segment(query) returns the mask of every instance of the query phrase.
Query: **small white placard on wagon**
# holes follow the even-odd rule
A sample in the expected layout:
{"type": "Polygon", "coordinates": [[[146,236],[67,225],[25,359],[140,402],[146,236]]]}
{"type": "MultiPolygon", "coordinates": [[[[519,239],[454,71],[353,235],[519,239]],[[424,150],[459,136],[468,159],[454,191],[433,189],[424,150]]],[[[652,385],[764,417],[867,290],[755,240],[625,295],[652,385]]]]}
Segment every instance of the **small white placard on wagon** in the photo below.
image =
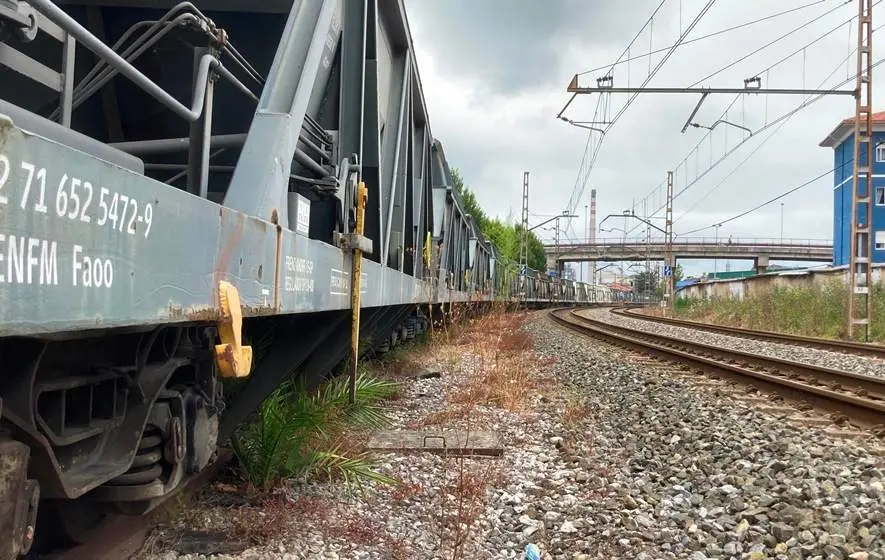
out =
{"type": "Polygon", "coordinates": [[[296,232],[305,236],[309,236],[310,210],[310,201],[305,197],[299,194],[297,196],[297,207],[296,232]]]}

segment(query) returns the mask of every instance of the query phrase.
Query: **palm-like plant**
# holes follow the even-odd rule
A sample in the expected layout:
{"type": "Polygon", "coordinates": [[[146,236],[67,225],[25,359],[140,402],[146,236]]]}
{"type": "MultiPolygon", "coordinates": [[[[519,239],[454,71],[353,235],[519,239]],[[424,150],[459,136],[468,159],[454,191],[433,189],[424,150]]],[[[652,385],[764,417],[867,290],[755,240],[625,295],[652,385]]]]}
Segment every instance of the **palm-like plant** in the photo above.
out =
{"type": "Polygon", "coordinates": [[[393,483],[392,479],[375,471],[370,457],[364,453],[348,456],[342,443],[344,434],[353,429],[378,428],[388,424],[389,420],[380,402],[394,394],[399,386],[395,382],[372,377],[362,372],[356,378],[356,401],[352,404],[348,402],[348,378],[340,377],[327,383],[314,391],[306,391],[296,382],[288,381],[271,394],[260,407],[257,420],[239,429],[232,439],[232,446],[245,479],[252,486],[267,491],[284,478],[295,478],[323,474],[332,477],[338,475],[348,484],[369,480],[382,483],[393,483]]]}

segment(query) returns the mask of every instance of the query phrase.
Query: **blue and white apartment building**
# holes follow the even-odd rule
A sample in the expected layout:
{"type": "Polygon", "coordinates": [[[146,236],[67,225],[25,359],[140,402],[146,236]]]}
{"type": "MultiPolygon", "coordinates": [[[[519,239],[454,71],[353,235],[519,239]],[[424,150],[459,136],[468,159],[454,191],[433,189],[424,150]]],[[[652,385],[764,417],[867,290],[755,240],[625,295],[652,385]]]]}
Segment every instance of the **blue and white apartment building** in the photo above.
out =
{"type": "MultiPolygon", "coordinates": [[[[854,118],[844,119],[819,145],[823,147],[832,147],[834,151],[834,222],[833,227],[834,265],[847,265],[850,259],[852,202],[853,184],[853,164],[854,118]]],[[[885,263],[885,111],[872,114],[873,127],[874,161],[872,168],[873,204],[872,220],[873,250],[872,259],[874,263],[885,263]]],[[[866,150],[865,145],[861,151],[861,165],[866,163],[866,150]]],[[[866,216],[861,216],[862,221],[866,216]]]]}

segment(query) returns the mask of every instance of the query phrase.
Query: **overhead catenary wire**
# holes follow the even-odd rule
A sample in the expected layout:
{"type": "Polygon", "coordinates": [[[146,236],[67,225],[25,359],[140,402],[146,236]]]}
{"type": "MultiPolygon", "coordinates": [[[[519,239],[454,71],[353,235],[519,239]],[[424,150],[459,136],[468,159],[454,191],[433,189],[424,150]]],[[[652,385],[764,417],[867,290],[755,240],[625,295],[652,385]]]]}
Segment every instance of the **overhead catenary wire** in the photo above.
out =
{"type": "MultiPolygon", "coordinates": [[[[731,149],[726,151],[723,155],[714,162],[711,161],[710,166],[688,183],[674,195],[674,199],[682,194],[689,188],[696,184],[732,154],[753,138],[758,136],[758,134],[783,121],[792,117],[795,113],[821,99],[824,95],[819,95],[804,100],[800,105],[783,115],[771,121],[767,121],[761,128],[755,131],[752,136],[744,139],[731,149]]],[[[855,16],[844,22],[840,23],[837,27],[820,36],[804,46],[769,66],[765,71],[770,69],[805,49],[809,45],[819,41],[841,28],[844,23],[849,23],[857,16],[855,16]]],[[[688,176],[686,163],[691,154],[695,152],[704,140],[713,132],[709,131],[676,167],[686,165],[686,177],[688,176]]],[[[828,76],[823,83],[839,70],[842,64],[849,60],[856,52],[856,47],[828,76]]],[[[846,84],[855,79],[857,77],[852,75],[842,82],[830,88],[833,90],[846,84]]],[[[652,195],[660,190],[660,186],[658,186],[640,200],[648,199],[652,195]]],[[[745,163],[754,154],[758,151],[758,146],[740,165],[745,163]]],[[[626,233],[629,235],[635,231],[639,226],[635,225],[626,233]]],[[[650,215],[653,216],[659,212],[664,206],[660,206],[650,215]]],[[[726,112],[732,107],[734,103],[740,95],[738,95],[727,108],[726,112]]],[[[885,25],[880,25],[872,30],[874,33],[879,30],[885,25]]],[[[674,221],[677,221],[686,215],[688,211],[682,214],[674,221]]],[[[873,7],[879,4],[883,0],[877,0],[873,5],[873,7]]],[[[884,60],[879,60],[873,66],[881,64],[884,60]]],[[[700,200],[691,207],[689,211],[696,207],[700,200]]],[[[714,189],[722,185],[721,181],[714,189]]],[[[780,127],[771,134],[776,134],[780,127]]],[[[729,174],[730,176],[736,169],[729,174]]],[[[769,137],[763,143],[768,141],[769,137]]]]}
{"type": "MultiPolygon", "coordinates": [[[[603,138],[600,138],[592,153],[585,177],[583,181],[581,179],[584,163],[587,161],[591,143],[593,138],[593,133],[589,131],[587,140],[573,190],[569,200],[568,209],[573,212],[573,207],[576,207],[582,195],[588,179],[600,149],[603,138]],[[578,189],[579,183],[582,183],[580,189],[578,189]]],[[[608,72],[610,73],[622,58],[629,53],[630,49],[641,34],[651,23],[653,19],[668,0],[661,0],[642,26],[636,33],[622,52],[612,64],[608,72]]],[[[561,117],[564,112],[575,98],[577,94],[573,94],[566,103],[557,116],[561,117]]],[[[597,120],[601,101],[603,96],[599,95],[594,112],[593,121],[597,120]]],[[[569,220],[566,227],[570,230],[572,226],[571,220],[569,220]]],[[[607,106],[604,110],[603,115],[609,114],[607,106]]]]}
{"type": "MultiPolygon", "coordinates": [[[[607,73],[611,73],[614,68],[624,56],[626,54],[628,54],[632,46],[639,37],[646,27],[648,27],[657,13],[663,6],[667,0],[661,0],[661,1],[648,18],[643,25],[637,32],[616,60],[611,64],[607,73]]],[[[573,94],[558,113],[557,118],[561,117],[572,102],[576,98],[577,94],[573,94]]],[[[599,107],[599,101],[597,101],[597,112],[599,107]]],[[[594,120],[596,120],[594,115],[594,120]]]]}
{"type": "MultiPolygon", "coordinates": [[[[756,134],[765,130],[778,123],[777,128],[758,145],[736,166],[723,178],[713,187],[707,191],[704,195],[678,217],[674,219],[674,223],[677,222],[693,210],[704,200],[719,188],[770,140],[774,137],[781,128],[786,125],[793,116],[808,106],[823,98],[824,94],[820,94],[804,101],[798,106],[772,121],[759,130],[756,134]]],[[[834,70],[824,79],[823,83],[830,79],[833,75],[841,69],[842,61],[840,61],[834,70]]],[[[832,87],[832,89],[838,88],[855,79],[854,75],[832,87]]],[[[873,65],[874,67],[883,62],[885,62],[885,58],[876,61],[873,65]]],[[[731,153],[743,144],[741,143],[726,155],[731,153]]],[[[850,53],[847,58],[851,58],[855,53],[850,53]]]]}
{"type": "MultiPolygon", "coordinates": [[[[721,73],[752,56],[778,42],[785,37],[796,33],[801,30],[833,13],[851,0],[846,0],[808,21],[785,33],[762,47],[758,48],[737,60],[732,62],[701,80],[702,81],[721,73]]],[[[600,148],[601,148],[602,137],[591,158],[591,164],[587,171],[583,173],[583,165],[577,182],[570,198],[569,208],[573,207],[583,194],[585,188],[600,148]]],[[[757,75],[768,72],[770,69],[787,60],[796,54],[802,52],[810,46],[826,37],[841,28],[842,22],[835,29],[830,31],[815,39],[796,51],[777,61],[761,71],[757,75]]],[[[688,172],[687,161],[693,154],[697,154],[700,147],[705,140],[712,137],[712,130],[703,136],[692,150],[683,159],[677,167],[676,171],[678,172],[678,167],[684,166],[686,180],[688,180],[688,172]]],[[[639,92],[633,94],[626,104],[615,116],[605,130],[608,131],[635,99],[639,92]]],[[[726,108],[722,115],[727,114],[741,96],[739,93],[726,108]]],[[[691,184],[695,184],[712,169],[707,169],[704,173],[697,175],[691,184]]],[[[648,194],[640,200],[646,200],[656,192],[660,190],[661,184],[648,194]]],[[[644,87],[653,76],[648,76],[640,87],[644,87]]],[[[714,165],[711,159],[711,165],[713,168],[726,158],[720,158],[714,165]]],[[[648,215],[654,216],[661,210],[662,206],[648,215]]],[[[638,225],[634,225],[627,233],[632,233],[637,229],[638,225]]],[[[816,2],[802,6],[807,7],[815,5],[821,2],[816,2]]],[[[776,13],[765,17],[776,17],[776,13]]],[[[648,52],[640,56],[651,56],[648,52]]],[[[679,39],[684,39],[684,32],[679,39]]],[[[775,124],[780,121],[776,121],[768,124],[775,124]]],[[[674,46],[678,46],[681,42],[677,42],[674,46]]],[[[728,152],[728,154],[733,153],[734,149],[728,152]]],[[[686,189],[681,189],[680,194],[686,189]]],[[[879,0],[875,3],[877,4],[882,0],[879,0]]],[[[582,161],[586,159],[586,154],[582,161]]],[[[852,18],[847,21],[850,23],[852,18]]],[[[740,145],[746,141],[742,141],[740,145]]],[[[663,62],[667,57],[665,56],[663,62]]]]}
{"type": "MultiPolygon", "coordinates": [[[[761,47],[757,48],[697,82],[696,85],[729,69],[732,68],[741,62],[779,42],[786,37],[796,33],[801,30],[831,14],[849,2],[846,0],[812,19],[783,34],[761,47]]],[[[726,153],[713,163],[712,158],[710,167],[699,174],[696,173],[694,180],[689,181],[689,170],[687,166],[687,161],[693,154],[697,155],[700,147],[704,141],[711,137],[713,130],[709,130],[698,142],[695,146],[682,160],[677,166],[677,173],[679,167],[685,167],[685,180],[689,183],[679,191],[676,196],[683,194],[686,189],[697,183],[713,169],[717,167],[723,161],[745,143],[748,139],[741,140],[735,148],[728,150],[726,145],[726,153]]],[[[757,75],[767,72],[778,65],[800,53],[806,53],[808,47],[822,40],[842,28],[842,24],[849,23],[855,18],[851,17],[845,22],[841,22],[834,28],[830,30],[793,52],[771,64],[766,68],[760,71],[757,75]]],[[[796,111],[821,98],[817,97],[809,101],[803,98],[803,103],[796,109],[786,115],[772,121],[765,124],[763,128],[753,133],[756,134],[773,126],[780,124],[772,135],[776,134],[784,124],[796,111]]],[[[786,13],[793,12],[819,4],[824,2],[813,2],[802,6],[767,16],[736,26],[732,26],[739,28],[748,26],[755,22],[763,21],[777,17],[786,13]]],[[[570,207],[574,204],[575,194],[579,193],[582,195],[586,183],[589,179],[589,174],[593,167],[586,172],[579,174],[579,182],[584,184],[575,185],[579,189],[573,192],[570,202],[570,207]],[[583,181],[580,181],[580,175],[584,176],[583,181]]],[[[613,125],[639,93],[634,93],[630,100],[612,120],[609,128],[613,125]]],[[[741,96],[739,93],[726,108],[722,115],[727,115],[730,110],[741,96]]],[[[659,191],[663,183],[656,187],[641,200],[646,200],[659,191]]],[[[600,146],[598,144],[591,160],[591,167],[595,160],[600,146]]],[[[759,149],[758,147],[741,164],[745,163],[759,149]]],[[[649,215],[653,216],[659,212],[662,207],[659,207],[649,215]]],[[[651,55],[651,51],[637,57],[640,58],[651,55]]],[[[628,234],[636,230],[638,226],[634,226],[629,230],[628,234]]],[[[642,88],[649,81],[650,77],[644,81],[642,88]]],[[[720,30],[717,34],[728,32],[728,30],[720,30]]],[[[729,174],[733,174],[740,166],[740,165],[729,174]]],[[[878,0],[873,6],[879,4],[882,0],[878,0]]],[[[693,42],[702,38],[695,38],[691,41],[693,42]]],[[[668,49],[659,49],[657,52],[668,49]]],[[[680,218],[686,214],[684,212],[680,218]]],[[[767,142],[770,137],[764,141],[767,142]]]]}
{"type": "MultiPolygon", "coordinates": [[[[766,67],[755,73],[758,76],[771,70],[801,52],[808,47],[814,45],[840,29],[842,25],[849,23],[853,20],[855,16],[852,17],[812,40],[766,67]]],[[[674,199],[683,193],[686,189],[695,184],[720,163],[729,155],[749,140],[749,138],[742,140],[734,149],[726,152],[723,157],[711,163],[710,167],[702,173],[698,175],[689,183],[674,195],[674,199]]],[[[673,169],[678,170],[679,167],[686,166],[686,181],[688,176],[687,169],[687,162],[691,155],[699,150],[701,145],[712,135],[713,131],[709,130],[701,137],[695,145],[688,153],[673,169]]],[[[806,27],[811,23],[829,15],[836,9],[841,8],[845,4],[844,2],[835,8],[827,11],[820,15],[814,20],[804,23],[781,35],[780,38],[786,37],[795,33],[806,27]]],[[[718,118],[722,119],[735,104],[744,94],[737,94],[718,118]]],[[[645,200],[663,187],[664,183],[663,181],[639,201],[645,200]]],[[[753,134],[756,134],[778,122],[778,119],[769,123],[766,118],[764,127],[753,134]]],[[[663,204],[650,214],[655,215],[663,208],[663,204]]],[[[877,0],[874,5],[880,4],[882,0],[877,0]]],[[[630,231],[634,231],[639,226],[634,226],[630,231]]],[[[753,52],[757,52],[761,49],[759,49],[753,52]]],[[[696,85],[701,82],[695,82],[696,85]]]]}
{"type": "MultiPolygon", "coordinates": [[[[638,88],[644,88],[654,77],[681,44],[684,39],[694,28],[713,5],[716,0],[708,0],[707,4],[682,33],[676,43],[673,44],[662,58],[638,88]]],[[[627,102],[614,116],[608,126],[610,129],[624,113],[638,96],[640,92],[634,92],[630,97],[627,102]]]]}
{"type": "MultiPolygon", "coordinates": [[[[843,168],[853,163],[853,158],[835,167],[831,168],[801,184],[788,190],[773,198],[727,219],[718,221],[713,224],[678,234],[681,236],[687,235],[715,227],[722,224],[731,222],[757,211],[762,208],[812,184],[820,179],[833,173],[839,167],[843,168]]],[[[873,69],[884,62],[885,58],[880,58],[871,65],[873,69]]],[[[856,75],[850,77],[836,87],[852,80],[856,79],[856,75]]],[[[822,96],[817,96],[814,100],[818,99],[822,96]]],[[[838,68],[841,68],[841,61],[838,68]]],[[[810,100],[808,103],[814,102],[810,100]]]]}
{"type": "Polygon", "coordinates": [[[662,0],[653,11],[642,26],[633,37],[626,47],[618,57],[615,62],[612,63],[607,73],[610,73],[619,62],[629,51],[632,46],[639,37],[646,27],[652,24],[654,18],[667,1],[668,0],[662,0]]]}
{"type": "MultiPolygon", "coordinates": [[[[681,46],[684,46],[721,35],[770,20],[785,15],[824,3],[832,1],[833,0],[815,0],[804,5],[785,10],[760,18],[703,35],[683,42],[681,46]]],[[[616,65],[628,63],[652,55],[667,51],[673,45],[668,46],[646,52],[639,55],[631,56],[623,60],[619,60],[614,63],[605,65],[580,72],[576,75],[581,76],[609,68],[609,74],[616,65]]]]}
{"type": "MultiPolygon", "coordinates": [[[[735,66],[741,62],[783,40],[791,35],[820,20],[829,15],[850,2],[852,0],[844,0],[842,4],[834,7],[820,15],[807,21],[786,34],[781,35],[761,46],[731,62],[719,69],[699,80],[698,80],[688,87],[694,87],[719,74],[735,66]]],[[[761,72],[756,73],[757,76],[796,54],[822,38],[822,37],[815,40],[793,53],[775,63],[761,72]]],[[[836,28],[823,36],[825,36],[839,29],[846,22],[841,22],[836,28]]]]}
{"type": "Polygon", "coordinates": [[[835,169],[831,168],[797,186],[790,189],[771,199],[756,206],[724,220],[720,220],[713,224],[681,233],[677,235],[683,237],[687,235],[715,227],[737,220],[798,191],[813,184],[819,180],[833,173],[835,169]]]}
{"type": "MultiPolygon", "coordinates": [[[[640,87],[645,87],[651,79],[655,76],[684,40],[714,4],[716,0],[708,0],[705,6],[680,35],[677,42],[669,47],[668,51],[643,81],[640,87]]],[[[598,143],[590,160],[589,166],[582,182],[579,178],[580,185],[576,184],[569,202],[568,211],[573,213],[581,198],[603,141],[605,134],[603,134],[598,143]]],[[[607,132],[612,128],[637,97],[639,93],[634,93],[610,121],[603,130],[607,132]]]]}

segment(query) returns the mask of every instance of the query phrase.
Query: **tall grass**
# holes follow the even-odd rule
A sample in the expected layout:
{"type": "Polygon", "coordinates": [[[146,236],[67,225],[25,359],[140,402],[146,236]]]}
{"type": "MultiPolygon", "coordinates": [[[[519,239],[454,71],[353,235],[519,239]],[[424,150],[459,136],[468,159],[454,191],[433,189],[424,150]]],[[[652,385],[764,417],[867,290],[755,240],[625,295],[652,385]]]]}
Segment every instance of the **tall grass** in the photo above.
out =
{"type": "MultiPolygon", "coordinates": [[[[822,286],[776,287],[741,299],[723,298],[677,300],[676,313],[686,318],[721,324],[740,326],[745,328],[769,330],[793,334],[839,339],[847,337],[846,320],[848,289],[843,283],[833,281],[822,286]]],[[[885,285],[880,283],[873,286],[871,341],[885,342],[885,285]]]]}
{"type": "Polygon", "coordinates": [[[283,479],[294,478],[305,478],[316,475],[341,478],[350,485],[366,479],[388,484],[395,481],[373,470],[371,458],[365,453],[358,450],[347,436],[351,430],[380,428],[389,424],[389,419],[380,403],[397,392],[398,385],[391,381],[375,378],[362,372],[357,376],[355,404],[348,403],[348,380],[346,376],[339,377],[310,392],[303,390],[297,383],[290,381],[281,386],[268,397],[258,411],[257,419],[237,431],[232,438],[232,446],[243,477],[248,484],[257,489],[266,491],[271,489],[283,479]]]}

